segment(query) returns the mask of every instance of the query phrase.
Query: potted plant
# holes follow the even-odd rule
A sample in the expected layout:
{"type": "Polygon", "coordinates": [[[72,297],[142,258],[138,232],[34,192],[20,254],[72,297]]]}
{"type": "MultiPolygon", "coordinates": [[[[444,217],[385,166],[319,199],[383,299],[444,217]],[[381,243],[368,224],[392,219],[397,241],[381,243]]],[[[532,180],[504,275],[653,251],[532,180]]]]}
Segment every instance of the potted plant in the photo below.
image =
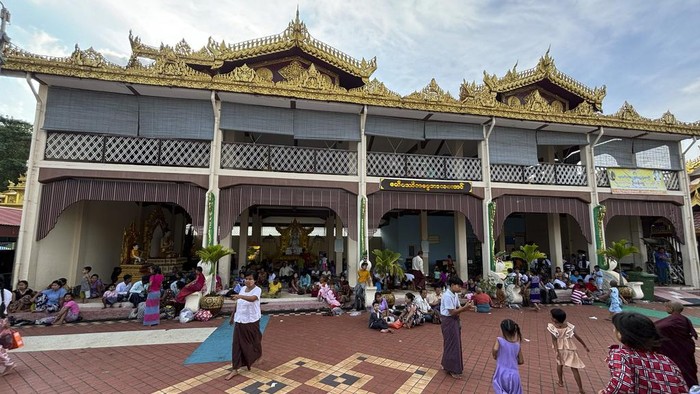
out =
{"type": "MultiPolygon", "coordinates": [[[[387,280],[391,281],[396,276],[403,278],[404,274],[404,270],[398,262],[401,256],[401,254],[388,249],[378,250],[380,249],[374,249],[372,253],[374,254],[375,258],[374,266],[373,267],[376,273],[381,277],[383,281],[387,280]]],[[[382,287],[382,292],[385,296],[389,305],[393,306],[395,302],[394,296],[389,289],[387,285],[382,287]]]]}
{"type": "Polygon", "coordinates": [[[222,309],[224,301],[224,297],[217,294],[215,290],[216,286],[216,276],[218,269],[218,261],[222,258],[233,253],[232,249],[217,244],[204,247],[196,252],[201,261],[202,268],[208,278],[207,283],[206,295],[200,300],[200,308],[209,310],[214,315],[218,314],[222,309]],[[208,265],[209,271],[206,270],[208,265]]]}
{"type": "Polygon", "coordinates": [[[520,247],[520,250],[511,253],[511,258],[515,257],[524,260],[528,268],[532,261],[543,258],[547,257],[546,253],[539,252],[537,244],[531,243],[533,244],[527,244],[520,247]]]}
{"type": "MultiPolygon", "coordinates": [[[[617,266],[619,261],[625,257],[639,252],[638,248],[625,239],[622,239],[613,243],[605,249],[598,250],[597,253],[605,257],[605,261],[601,269],[608,271],[613,271],[617,266]]],[[[619,290],[621,296],[628,300],[633,299],[634,293],[631,287],[620,286],[619,290]]],[[[618,279],[618,284],[623,286],[623,277],[619,272],[617,273],[618,279]]],[[[638,291],[641,293],[641,287],[638,291]]]]}

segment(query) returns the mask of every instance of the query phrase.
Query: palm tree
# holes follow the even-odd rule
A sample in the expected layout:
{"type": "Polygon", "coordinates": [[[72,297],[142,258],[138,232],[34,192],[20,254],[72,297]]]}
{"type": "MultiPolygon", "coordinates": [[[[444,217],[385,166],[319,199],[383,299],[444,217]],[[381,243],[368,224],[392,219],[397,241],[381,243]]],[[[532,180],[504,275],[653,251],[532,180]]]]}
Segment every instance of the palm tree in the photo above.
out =
{"type": "Polygon", "coordinates": [[[402,278],[404,275],[404,270],[397,261],[401,258],[401,254],[388,249],[379,250],[375,248],[372,252],[375,256],[374,268],[377,274],[384,278],[386,274],[392,277],[397,276],[402,278]]]}
{"type": "Polygon", "coordinates": [[[201,249],[196,252],[197,256],[204,262],[207,262],[211,264],[210,272],[206,275],[212,275],[212,280],[208,281],[207,293],[210,293],[214,290],[217,270],[218,261],[222,258],[233,253],[234,251],[219,244],[207,246],[201,249]]]}
{"type": "Polygon", "coordinates": [[[539,251],[537,244],[531,243],[533,244],[527,244],[520,247],[520,250],[511,253],[511,257],[519,258],[525,261],[528,267],[532,261],[537,259],[546,258],[547,256],[546,254],[539,251]]]}
{"type": "Polygon", "coordinates": [[[601,269],[606,270],[613,270],[619,261],[625,257],[634,254],[639,253],[639,249],[635,246],[625,239],[622,239],[613,243],[605,249],[598,250],[597,253],[600,255],[605,256],[606,260],[601,269]],[[613,260],[616,264],[610,264],[613,260]]]}

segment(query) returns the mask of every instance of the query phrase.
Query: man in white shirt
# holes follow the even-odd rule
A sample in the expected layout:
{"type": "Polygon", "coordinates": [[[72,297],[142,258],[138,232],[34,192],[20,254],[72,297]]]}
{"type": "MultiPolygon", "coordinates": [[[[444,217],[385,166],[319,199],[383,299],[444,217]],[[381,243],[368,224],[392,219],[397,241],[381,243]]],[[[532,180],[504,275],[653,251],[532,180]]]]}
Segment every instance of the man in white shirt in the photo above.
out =
{"type": "Polygon", "coordinates": [[[128,296],[132,285],[131,282],[132,276],[128,274],[124,276],[123,281],[117,284],[116,289],[118,301],[121,302],[128,300],[128,296]]]}
{"type": "Polygon", "coordinates": [[[412,268],[411,272],[415,277],[414,281],[414,285],[417,289],[421,289],[425,288],[425,278],[423,270],[423,261],[422,257],[424,252],[421,250],[412,260],[412,268]]]}

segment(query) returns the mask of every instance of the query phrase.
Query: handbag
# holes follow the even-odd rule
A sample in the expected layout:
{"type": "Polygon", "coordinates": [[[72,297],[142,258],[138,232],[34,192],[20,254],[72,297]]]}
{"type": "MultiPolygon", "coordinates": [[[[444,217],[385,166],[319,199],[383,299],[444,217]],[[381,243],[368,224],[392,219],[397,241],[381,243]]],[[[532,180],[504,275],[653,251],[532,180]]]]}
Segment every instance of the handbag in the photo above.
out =
{"type": "Polygon", "coordinates": [[[390,324],[389,323],[389,327],[395,329],[399,329],[404,326],[401,320],[396,320],[396,321],[390,324]]]}
{"type": "Polygon", "coordinates": [[[8,329],[0,332],[0,346],[8,350],[16,349],[24,346],[23,340],[19,332],[15,330],[8,329]]]}

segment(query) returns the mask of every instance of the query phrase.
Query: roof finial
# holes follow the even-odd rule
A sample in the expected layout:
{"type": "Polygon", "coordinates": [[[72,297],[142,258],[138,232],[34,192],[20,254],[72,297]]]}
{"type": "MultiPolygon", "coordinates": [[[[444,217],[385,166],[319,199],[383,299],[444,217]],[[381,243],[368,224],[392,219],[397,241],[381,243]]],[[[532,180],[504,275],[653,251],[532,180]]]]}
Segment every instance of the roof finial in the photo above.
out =
{"type": "Polygon", "coordinates": [[[297,4],[296,14],[296,18],[295,22],[298,23],[300,22],[299,8],[299,4],[297,4]]]}

